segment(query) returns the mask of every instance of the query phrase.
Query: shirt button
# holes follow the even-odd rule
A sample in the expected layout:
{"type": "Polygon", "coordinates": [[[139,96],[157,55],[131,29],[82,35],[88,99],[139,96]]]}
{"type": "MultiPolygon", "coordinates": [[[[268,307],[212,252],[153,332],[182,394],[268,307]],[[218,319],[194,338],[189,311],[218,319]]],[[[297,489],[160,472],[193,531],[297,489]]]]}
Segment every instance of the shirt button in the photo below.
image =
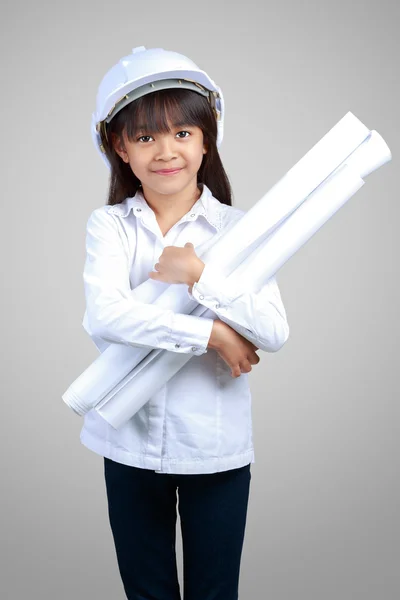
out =
{"type": "Polygon", "coordinates": [[[194,217],[195,215],[195,213],[193,213],[189,216],[194,217]]]}
{"type": "Polygon", "coordinates": [[[219,302],[218,304],[217,302],[215,305],[215,308],[219,308],[220,306],[219,302]]]}
{"type": "Polygon", "coordinates": [[[175,343],[175,347],[178,348],[180,347],[180,344],[177,343],[176,345],[175,343]]]}
{"type": "Polygon", "coordinates": [[[191,349],[194,353],[198,348],[197,347],[192,347],[191,349]]]}
{"type": "Polygon", "coordinates": [[[142,209],[140,208],[135,209],[138,211],[136,212],[141,212],[142,209]]]}
{"type": "Polygon", "coordinates": [[[205,296],[201,295],[199,296],[200,300],[203,300],[205,298],[203,297],[205,296]]]}

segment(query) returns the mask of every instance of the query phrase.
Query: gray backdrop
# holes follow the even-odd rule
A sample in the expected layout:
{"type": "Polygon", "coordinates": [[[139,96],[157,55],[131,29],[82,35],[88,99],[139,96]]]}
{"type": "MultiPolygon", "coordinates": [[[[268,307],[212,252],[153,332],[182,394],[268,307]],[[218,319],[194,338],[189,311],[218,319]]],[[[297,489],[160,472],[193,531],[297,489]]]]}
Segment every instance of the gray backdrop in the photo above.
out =
{"type": "MultiPolygon", "coordinates": [[[[1,7],[2,209],[3,276],[2,477],[2,562],[0,597],[5,600],[123,600],[124,596],[108,521],[102,458],[80,445],[79,437],[82,421],[60,398],[63,392],[99,354],[81,325],[85,304],[82,277],[86,220],[93,209],[106,203],[108,171],[95,150],[89,132],[98,84],[106,71],[135,46],[161,47],[188,55],[222,87],[226,103],[225,137],[220,152],[234,191],[234,205],[247,210],[350,110],[369,128],[378,130],[392,150],[393,160],[369,176],[363,188],[277,273],[290,327],[290,339],[276,355],[260,352],[261,360],[251,373],[256,461],[252,467],[252,481],[240,584],[241,600],[396,600],[400,595],[399,504],[399,415],[396,377],[399,329],[398,241],[399,71],[399,4],[388,1],[254,1],[228,5],[222,2],[91,2],[6,2],[1,7]]],[[[180,578],[182,553],[177,521],[180,578]]]]}

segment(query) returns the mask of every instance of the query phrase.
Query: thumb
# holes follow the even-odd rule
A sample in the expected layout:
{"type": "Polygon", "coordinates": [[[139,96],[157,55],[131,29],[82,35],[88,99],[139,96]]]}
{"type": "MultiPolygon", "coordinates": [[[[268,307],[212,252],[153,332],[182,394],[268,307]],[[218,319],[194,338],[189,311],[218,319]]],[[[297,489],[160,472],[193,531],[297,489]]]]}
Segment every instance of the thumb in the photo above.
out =
{"type": "Polygon", "coordinates": [[[187,242],[185,245],[185,247],[190,247],[194,248],[194,246],[191,242],[187,242]]]}

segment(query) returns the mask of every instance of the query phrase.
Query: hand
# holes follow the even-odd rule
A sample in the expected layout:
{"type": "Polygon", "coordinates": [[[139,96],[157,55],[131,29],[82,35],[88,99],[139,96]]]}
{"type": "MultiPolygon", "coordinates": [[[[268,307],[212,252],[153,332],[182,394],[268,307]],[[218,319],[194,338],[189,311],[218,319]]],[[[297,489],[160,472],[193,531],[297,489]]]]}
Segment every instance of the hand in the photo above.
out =
{"type": "Polygon", "coordinates": [[[154,268],[156,271],[149,272],[149,278],[166,283],[184,283],[191,287],[199,279],[204,268],[205,264],[196,254],[192,243],[187,242],[184,247],[169,246],[165,247],[159,259],[154,268]]]}
{"type": "Polygon", "coordinates": [[[258,364],[260,360],[259,356],[255,352],[259,348],[242,336],[227,324],[217,318],[214,322],[211,334],[207,348],[211,348],[217,351],[220,356],[231,369],[231,374],[234,378],[238,377],[243,373],[249,373],[252,369],[252,365],[258,364]]]}

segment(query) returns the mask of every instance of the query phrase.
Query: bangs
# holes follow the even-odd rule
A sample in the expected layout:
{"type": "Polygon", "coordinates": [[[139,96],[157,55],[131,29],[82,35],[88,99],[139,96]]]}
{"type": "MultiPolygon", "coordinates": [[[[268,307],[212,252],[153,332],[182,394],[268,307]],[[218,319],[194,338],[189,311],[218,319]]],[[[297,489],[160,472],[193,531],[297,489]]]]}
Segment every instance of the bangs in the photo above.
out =
{"type": "Polygon", "coordinates": [[[138,134],[170,133],[171,129],[168,124],[169,120],[173,128],[193,125],[201,127],[204,110],[204,100],[199,94],[185,90],[173,89],[154,92],[141,97],[129,105],[126,117],[126,133],[129,141],[133,141],[138,134]]]}

